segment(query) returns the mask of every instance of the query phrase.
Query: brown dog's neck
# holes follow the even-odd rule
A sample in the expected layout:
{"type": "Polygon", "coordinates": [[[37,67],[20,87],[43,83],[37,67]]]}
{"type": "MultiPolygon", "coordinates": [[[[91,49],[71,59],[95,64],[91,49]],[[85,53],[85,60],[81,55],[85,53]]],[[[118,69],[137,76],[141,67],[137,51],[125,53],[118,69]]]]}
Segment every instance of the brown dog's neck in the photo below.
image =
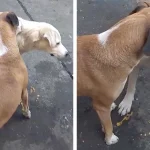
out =
{"type": "MultiPolygon", "coordinates": [[[[142,17],[144,19],[145,18],[147,22],[147,27],[150,28],[150,7],[146,7],[148,8],[144,8],[139,11],[131,13],[132,15],[132,17],[137,17],[135,18],[139,17],[142,17]]],[[[150,6],[150,3],[148,3],[149,4],[150,6]]],[[[145,2],[145,4],[146,4],[146,3],[145,2]]]]}
{"type": "MultiPolygon", "coordinates": [[[[97,38],[98,44],[100,44],[101,45],[99,49],[99,55],[103,55],[105,56],[101,57],[107,60],[107,58],[110,62],[109,63],[113,65],[112,61],[113,63],[115,59],[115,65],[120,65],[121,63],[125,63],[129,65],[131,67],[135,65],[138,60],[142,57],[142,51],[145,44],[147,40],[149,31],[149,27],[146,18],[143,18],[139,16],[140,17],[134,18],[127,18],[119,24],[118,24],[114,26],[110,29],[105,32],[98,35],[97,38]],[[127,60],[131,59],[130,60],[130,61],[127,60]]],[[[94,56],[97,57],[98,55],[98,54],[94,56]]],[[[106,61],[104,60],[103,60],[104,62],[106,61]]]]}
{"type": "MultiPolygon", "coordinates": [[[[16,60],[17,57],[17,60],[20,56],[19,50],[17,44],[15,32],[12,32],[12,30],[10,26],[3,25],[1,22],[0,29],[0,35],[1,41],[0,45],[1,43],[1,48],[4,47],[6,48],[6,52],[3,56],[4,60],[8,59],[7,60],[9,61],[16,60]]],[[[1,50],[2,52],[2,49],[1,50]]]]}

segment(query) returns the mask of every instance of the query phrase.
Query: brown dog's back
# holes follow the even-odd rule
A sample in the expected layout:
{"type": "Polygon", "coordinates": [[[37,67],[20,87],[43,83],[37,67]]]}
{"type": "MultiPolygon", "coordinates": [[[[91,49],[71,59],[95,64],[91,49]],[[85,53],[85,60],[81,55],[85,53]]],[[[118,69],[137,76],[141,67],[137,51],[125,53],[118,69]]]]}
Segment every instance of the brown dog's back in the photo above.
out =
{"type": "Polygon", "coordinates": [[[28,79],[26,67],[20,55],[16,39],[16,27],[18,24],[18,20],[15,14],[11,13],[4,13],[0,15],[0,42],[0,50],[1,50],[0,54],[1,54],[0,59],[0,109],[0,128],[8,121],[13,114],[20,103],[21,102],[22,94],[23,90],[26,89],[28,79]],[[3,49],[4,53],[1,53],[2,51],[3,49]]]}
{"type": "MultiPolygon", "coordinates": [[[[107,31],[109,36],[106,44],[103,44],[101,41],[102,37],[98,34],[81,36],[78,37],[77,46],[78,50],[77,51],[77,63],[78,91],[78,95],[85,95],[90,96],[93,94],[102,92],[101,95],[105,90],[105,94],[107,93],[111,95],[115,94],[114,90],[120,83],[124,82],[128,75],[132,69],[138,62],[142,56],[142,49],[144,45],[148,35],[147,20],[141,15],[136,15],[127,17],[118,23],[107,31]],[[112,89],[108,91],[105,89],[112,89]],[[110,36],[109,32],[111,33],[110,36]]],[[[113,95],[119,95],[118,94],[113,95]]]]}

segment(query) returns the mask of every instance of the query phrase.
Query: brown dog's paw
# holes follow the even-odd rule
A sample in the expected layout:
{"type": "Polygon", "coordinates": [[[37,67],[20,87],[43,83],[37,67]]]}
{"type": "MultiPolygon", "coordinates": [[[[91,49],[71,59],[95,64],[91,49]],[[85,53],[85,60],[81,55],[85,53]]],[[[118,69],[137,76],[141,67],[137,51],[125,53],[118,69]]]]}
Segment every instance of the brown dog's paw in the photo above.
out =
{"type": "Polygon", "coordinates": [[[29,110],[27,111],[22,111],[23,116],[28,119],[32,118],[31,117],[31,111],[29,110]]]}
{"type": "Polygon", "coordinates": [[[113,135],[109,138],[106,137],[105,140],[107,145],[111,145],[116,143],[120,140],[119,139],[116,135],[112,134],[113,135]]]}

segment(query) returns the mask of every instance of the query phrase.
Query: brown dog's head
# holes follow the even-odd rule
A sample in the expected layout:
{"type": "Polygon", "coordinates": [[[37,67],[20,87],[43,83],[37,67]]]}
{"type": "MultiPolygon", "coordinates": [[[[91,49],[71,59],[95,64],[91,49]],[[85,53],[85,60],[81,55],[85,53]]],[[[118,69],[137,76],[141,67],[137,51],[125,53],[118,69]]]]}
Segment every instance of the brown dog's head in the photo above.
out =
{"type": "Polygon", "coordinates": [[[0,21],[2,26],[0,27],[3,29],[9,26],[10,28],[10,30],[11,28],[13,32],[16,32],[17,26],[19,25],[19,21],[15,13],[11,12],[4,12],[0,14],[0,21]]]}
{"type": "Polygon", "coordinates": [[[150,7],[150,2],[139,2],[138,5],[129,15],[131,15],[140,11],[145,8],[146,8],[150,7]]]}

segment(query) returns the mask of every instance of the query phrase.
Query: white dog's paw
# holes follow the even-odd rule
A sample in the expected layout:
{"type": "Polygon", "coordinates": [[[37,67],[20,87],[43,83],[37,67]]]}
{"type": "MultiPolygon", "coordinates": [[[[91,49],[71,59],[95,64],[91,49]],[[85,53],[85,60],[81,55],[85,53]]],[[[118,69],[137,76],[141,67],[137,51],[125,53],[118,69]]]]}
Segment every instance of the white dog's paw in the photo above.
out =
{"type": "Polygon", "coordinates": [[[124,99],[119,105],[119,109],[118,113],[122,116],[123,116],[130,112],[132,104],[132,100],[127,99],[129,100],[124,99]]]}
{"type": "Polygon", "coordinates": [[[111,107],[111,111],[115,109],[117,105],[114,103],[112,103],[111,107]]]}
{"type": "Polygon", "coordinates": [[[29,109],[28,111],[24,111],[22,112],[23,116],[24,116],[29,119],[31,118],[31,111],[29,109]]]}
{"type": "Polygon", "coordinates": [[[106,143],[107,145],[111,145],[116,143],[120,140],[119,139],[116,135],[112,134],[113,135],[109,138],[105,138],[106,143]]]}

